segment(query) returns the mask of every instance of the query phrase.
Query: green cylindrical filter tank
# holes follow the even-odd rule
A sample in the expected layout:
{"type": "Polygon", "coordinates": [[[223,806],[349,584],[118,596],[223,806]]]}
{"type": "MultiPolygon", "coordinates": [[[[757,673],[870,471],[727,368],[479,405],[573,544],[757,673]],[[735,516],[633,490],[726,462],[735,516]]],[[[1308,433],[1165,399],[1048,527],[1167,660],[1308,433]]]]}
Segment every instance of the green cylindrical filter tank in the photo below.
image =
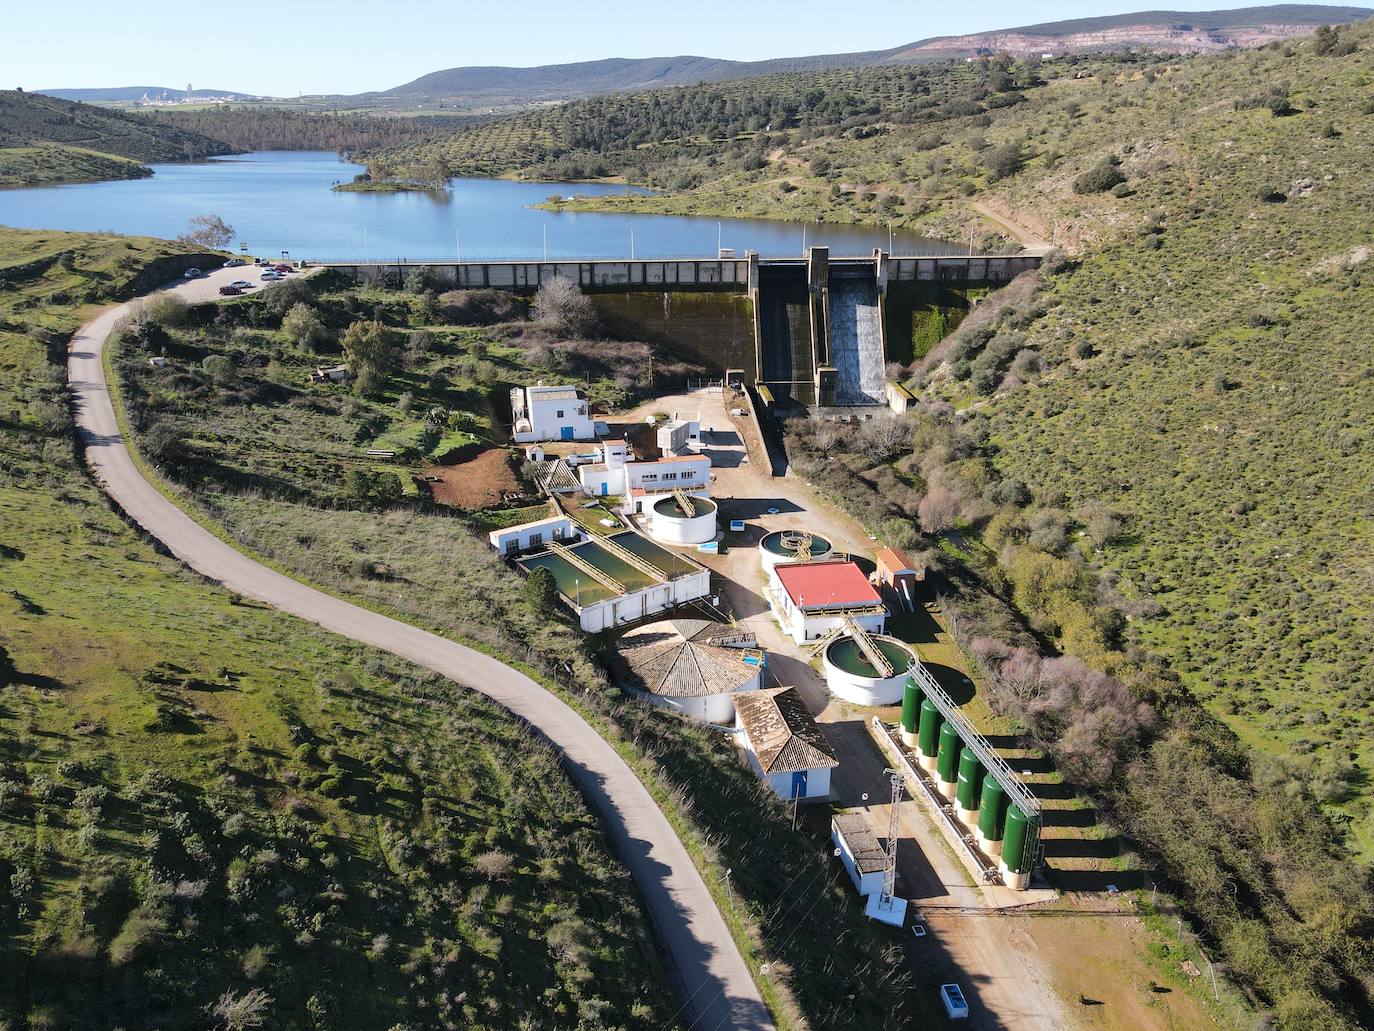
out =
{"type": "Polygon", "coordinates": [[[961,743],[957,728],[951,723],[946,722],[941,727],[939,734],[939,742],[937,768],[939,780],[943,784],[951,784],[957,780],[958,759],[961,743]]]}
{"type": "Polygon", "coordinates": [[[956,798],[959,808],[967,812],[978,810],[980,803],[980,797],[983,775],[983,767],[972,749],[964,748],[961,753],[958,766],[958,780],[956,792],[956,798]]]}
{"type": "Polygon", "coordinates": [[[1027,848],[1028,842],[1033,846],[1038,830],[1039,817],[1035,816],[1028,817],[1017,804],[1012,804],[1007,808],[1002,856],[1002,862],[1006,869],[1017,874],[1029,874],[1034,861],[1034,847],[1027,848]]]}
{"type": "Polygon", "coordinates": [[[943,717],[934,703],[928,698],[921,703],[919,715],[919,727],[918,746],[922,756],[928,758],[936,755],[939,747],[943,717]]]}
{"type": "Polygon", "coordinates": [[[994,777],[985,776],[982,788],[978,830],[986,841],[1002,841],[1007,807],[1007,797],[1001,785],[994,777]]]}
{"type": "Polygon", "coordinates": [[[915,735],[918,728],[919,710],[922,702],[920,690],[912,679],[907,679],[904,689],[901,716],[901,725],[904,737],[915,735]]]}

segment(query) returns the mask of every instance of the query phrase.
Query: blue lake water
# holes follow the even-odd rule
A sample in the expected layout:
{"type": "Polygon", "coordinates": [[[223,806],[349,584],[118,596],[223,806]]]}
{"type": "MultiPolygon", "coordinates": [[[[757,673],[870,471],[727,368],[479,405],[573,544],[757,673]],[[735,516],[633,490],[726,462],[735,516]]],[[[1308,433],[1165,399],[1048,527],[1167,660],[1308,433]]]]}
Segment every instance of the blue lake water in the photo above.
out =
{"type": "MultiPolygon", "coordinates": [[[[843,225],[657,215],[556,212],[531,209],[552,195],[642,192],[628,186],[458,179],[445,194],[331,192],[332,183],[348,180],[364,169],[327,152],[260,152],[200,162],[153,165],[156,174],[148,179],[0,190],[0,224],[16,227],[114,232],[167,238],[184,233],[191,216],[214,212],[236,229],[237,239],[258,255],[288,250],[292,258],[452,260],[460,253],[464,260],[626,257],[689,257],[715,255],[717,245],[774,256],[802,254],[803,244],[827,244],[834,255],[862,255],[890,245],[887,230],[843,225]]],[[[962,254],[960,246],[897,231],[891,243],[897,254],[962,254]]]]}

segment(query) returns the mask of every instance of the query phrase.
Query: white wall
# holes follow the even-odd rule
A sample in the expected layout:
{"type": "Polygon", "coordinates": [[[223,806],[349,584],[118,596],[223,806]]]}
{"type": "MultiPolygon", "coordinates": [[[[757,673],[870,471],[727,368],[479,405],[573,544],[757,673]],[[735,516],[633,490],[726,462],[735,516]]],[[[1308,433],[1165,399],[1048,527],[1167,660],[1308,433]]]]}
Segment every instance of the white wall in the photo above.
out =
{"type": "MultiPolygon", "coordinates": [[[[773,613],[785,630],[798,645],[819,639],[832,629],[843,626],[843,614],[829,615],[808,615],[793,604],[776,573],[776,566],[770,571],[769,600],[773,613]]],[[[871,633],[880,633],[884,631],[887,612],[854,616],[855,622],[871,633]]]]}
{"type": "MultiPolygon", "coordinates": [[[[765,781],[773,792],[781,798],[788,801],[792,799],[793,774],[789,772],[765,775],[740,720],[736,717],[735,726],[740,730],[739,742],[745,750],[750,767],[756,776],[765,781]]],[[[807,782],[805,794],[799,796],[802,800],[827,797],[830,792],[830,781],[831,767],[807,770],[807,782]]]]}
{"type": "Polygon", "coordinates": [[[875,871],[861,875],[847,842],[836,828],[832,828],[832,841],[840,851],[840,859],[856,888],[857,893],[862,897],[881,891],[884,879],[883,871],[875,871]]]}
{"type": "MultiPolygon", "coordinates": [[[[517,442],[550,441],[563,439],[586,440],[595,439],[595,429],[588,402],[579,397],[552,399],[543,398],[539,387],[523,388],[523,404],[513,396],[513,408],[517,427],[522,418],[529,422],[530,429],[514,429],[513,436],[517,442]],[[565,429],[571,430],[571,437],[563,435],[565,429]]],[[[515,388],[513,395],[522,389],[515,388]]]]}
{"type": "Polygon", "coordinates": [[[583,607],[580,614],[580,625],[584,631],[592,633],[629,623],[691,601],[708,596],[710,592],[710,571],[702,567],[695,572],[664,584],[658,584],[583,607]]]}
{"type": "Polygon", "coordinates": [[[577,534],[571,519],[566,516],[555,516],[548,519],[494,531],[489,534],[490,545],[502,556],[514,551],[519,551],[533,546],[533,540],[537,535],[540,543],[546,543],[551,539],[560,539],[565,541],[576,538],[577,534]]]}

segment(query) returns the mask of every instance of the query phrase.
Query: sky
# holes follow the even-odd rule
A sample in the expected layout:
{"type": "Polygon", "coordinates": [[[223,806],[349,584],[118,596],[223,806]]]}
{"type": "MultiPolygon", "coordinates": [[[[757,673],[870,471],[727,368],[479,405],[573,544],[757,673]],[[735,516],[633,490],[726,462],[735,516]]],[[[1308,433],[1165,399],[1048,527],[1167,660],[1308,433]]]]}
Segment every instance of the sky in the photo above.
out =
{"type": "MultiPolygon", "coordinates": [[[[273,96],[386,90],[432,71],[467,65],[542,65],[617,57],[694,55],[745,60],[891,48],[927,37],[989,30],[1041,22],[1160,8],[1159,0],[1058,0],[1036,3],[987,0],[975,5],[913,0],[616,0],[525,0],[501,3],[460,0],[272,0],[226,5],[200,0],[0,0],[0,87],[25,89],[141,86],[210,88],[273,96]]],[[[1173,0],[1170,10],[1211,10],[1250,5],[1213,0],[1173,0]]]]}

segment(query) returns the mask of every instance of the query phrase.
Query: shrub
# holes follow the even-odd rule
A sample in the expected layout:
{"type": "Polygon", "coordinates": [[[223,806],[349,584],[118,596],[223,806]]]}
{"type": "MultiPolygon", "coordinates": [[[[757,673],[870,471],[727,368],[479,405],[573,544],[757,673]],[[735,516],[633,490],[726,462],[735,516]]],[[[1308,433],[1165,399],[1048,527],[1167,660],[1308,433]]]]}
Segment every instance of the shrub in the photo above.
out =
{"type": "Polygon", "coordinates": [[[1119,158],[1111,154],[1073,180],[1073,192],[1083,195],[1109,191],[1126,182],[1126,178],[1119,168],[1119,158]]]}
{"type": "Polygon", "coordinates": [[[293,345],[304,348],[312,348],[326,341],[328,336],[326,328],[313,307],[303,302],[297,302],[290,308],[282,322],[282,330],[293,345]]]}

